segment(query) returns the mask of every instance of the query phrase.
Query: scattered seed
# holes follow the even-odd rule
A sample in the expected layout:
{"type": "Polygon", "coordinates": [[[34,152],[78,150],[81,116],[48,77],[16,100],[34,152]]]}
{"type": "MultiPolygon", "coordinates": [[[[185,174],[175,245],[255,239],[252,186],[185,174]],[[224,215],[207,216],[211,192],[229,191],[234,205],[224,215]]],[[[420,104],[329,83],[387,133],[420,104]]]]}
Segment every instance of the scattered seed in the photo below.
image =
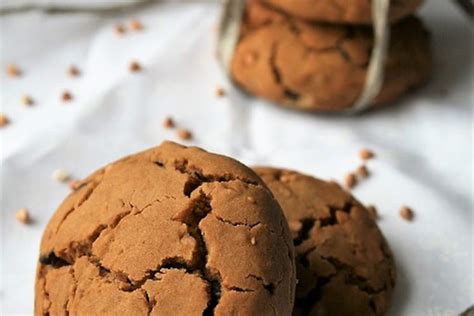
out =
{"type": "Polygon", "coordinates": [[[357,180],[356,176],[352,173],[349,173],[345,176],[344,180],[345,186],[348,188],[352,188],[357,184],[357,180]]]}
{"type": "Polygon", "coordinates": [[[192,138],[192,134],[189,130],[185,129],[179,129],[177,132],[178,137],[183,140],[188,140],[192,138]]]}
{"type": "Polygon", "coordinates": [[[67,102],[71,101],[73,97],[72,98],[72,94],[69,91],[65,90],[64,92],[63,90],[63,94],[62,92],[61,98],[63,102],[67,102]]]}
{"type": "Polygon", "coordinates": [[[256,245],[256,241],[255,237],[252,237],[251,239],[251,243],[252,245],[256,245]]]}
{"type": "Polygon", "coordinates": [[[373,220],[377,220],[378,218],[378,212],[375,206],[374,205],[370,205],[366,207],[367,210],[371,219],[373,220]]]}
{"type": "Polygon", "coordinates": [[[135,18],[130,21],[130,27],[131,29],[136,31],[143,30],[144,27],[140,20],[139,20],[136,18],[135,18]]]}
{"type": "Polygon", "coordinates": [[[22,95],[21,100],[21,104],[25,106],[31,106],[35,103],[34,102],[30,95],[24,94],[26,95],[22,95]]]}
{"type": "Polygon", "coordinates": [[[8,117],[2,113],[0,113],[0,128],[2,128],[6,126],[10,123],[10,121],[8,117]]]}
{"type": "Polygon", "coordinates": [[[374,158],[375,156],[374,152],[368,149],[361,149],[359,153],[359,157],[363,160],[368,160],[374,158]]]}
{"type": "Polygon", "coordinates": [[[76,77],[80,75],[80,71],[75,65],[71,65],[71,67],[70,65],[67,71],[67,74],[71,77],[76,77]]]}
{"type": "Polygon", "coordinates": [[[114,29],[115,29],[116,34],[120,35],[120,36],[125,34],[126,32],[126,28],[121,24],[117,24],[114,29]]]}
{"type": "Polygon", "coordinates": [[[171,117],[167,117],[167,119],[166,117],[163,123],[163,126],[166,128],[173,128],[175,127],[175,123],[173,119],[171,117]]]}
{"type": "Polygon", "coordinates": [[[340,211],[336,211],[335,215],[338,223],[342,224],[348,221],[349,220],[349,216],[346,212],[340,211]]]}
{"type": "Polygon", "coordinates": [[[69,181],[71,177],[70,178],[70,174],[65,170],[61,169],[56,169],[52,174],[53,179],[59,182],[64,182],[62,183],[69,181]]]}
{"type": "Polygon", "coordinates": [[[23,224],[28,224],[30,221],[30,216],[28,210],[25,208],[21,208],[16,212],[15,216],[18,222],[22,223],[23,224]]]}
{"type": "Polygon", "coordinates": [[[20,68],[17,65],[13,64],[8,64],[6,67],[6,71],[8,76],[13,77],[17,77],[21,76],[22,72],[20,68]]]}
{"type": "Polygon", "coordinates": [[[130,62],[129,67],[129,71],[132,72],[138,72],[142,70],[142,68],[140,64],[139,65],[138,61],[134,60],[130,62]]]}
{"type": "Polygon", "coordinates": [[[402,206],[400,209],[399,213],[401,218],[407,221],[412,221],[414,216],[414,212],[408,207],[406,206],[402,206]]]}
{"type": "Polygon", "coordinates": [[[357,168],[356,173],[362,178],[367,178],[369,176],[369,172],[367,167],[364,165],[362,165],[357,168]]]}
{"type": "Polygon", "coordinates": [[[216,92],[216,96],[219,97],[224,97],[226,95],[226,91],[221,87],[217,87],[216,92]]]}

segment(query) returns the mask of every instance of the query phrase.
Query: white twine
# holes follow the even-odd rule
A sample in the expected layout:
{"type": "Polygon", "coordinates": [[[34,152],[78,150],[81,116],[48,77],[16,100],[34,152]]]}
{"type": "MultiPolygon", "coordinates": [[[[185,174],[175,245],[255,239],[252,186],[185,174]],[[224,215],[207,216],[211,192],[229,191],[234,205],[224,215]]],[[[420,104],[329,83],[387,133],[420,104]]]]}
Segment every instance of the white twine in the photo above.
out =
{"type": "MultiPolygon", "coordinates": [[[[372,11],[374,34],[374,45],[367,71],[367,75],[363,90],[360,95],[351,108],[344,113],[353,114],[361,112],[369,108],[380,91],[382,87],[384,78],[384,68],[390,37],[389,14],[390,0],[372,0],[372,11]]],[[[219,30],[218,45],[217,49],[219,59],[230,76],[230,71],[231,63],[240,34],[240,29],[245,8],[246,0],[227,0],[224,5],[222,17],[219,30]]]]}

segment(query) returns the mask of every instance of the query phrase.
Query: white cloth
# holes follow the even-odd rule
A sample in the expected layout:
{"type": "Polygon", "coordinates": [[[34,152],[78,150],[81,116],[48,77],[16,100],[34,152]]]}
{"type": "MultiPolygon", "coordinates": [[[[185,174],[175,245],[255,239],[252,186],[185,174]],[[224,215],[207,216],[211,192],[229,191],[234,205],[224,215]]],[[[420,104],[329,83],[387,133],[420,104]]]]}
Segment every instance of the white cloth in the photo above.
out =
{"type": "Polygon", "coordinates": [[[1,163],[1,239],[0,310],[2,315],[32,315],[34,278],[41,234],[52,213],[68,192],[67,188],[51,179],[52,170],[63,168],[80,178],[116,158],[159,144],[163,139],[176,139],[175,132],[161,128],[164,117],[172,115],[179,125],[190,128],[196,137],[192,144],[235,157],[249,164],[281,166],[300,170],[320,177],[341,179],[344,173],[358,167],[357,151],[363,147],[373,148],[378,157],[368,164],[373,176],[354,190],[355,195],[365,203],[376,203],[381,214],[380,224],[396,256],[398,269],[398,283],[390,315],[455,315],[474,302],[473,274],[472,109],[473,103],[472,42],[472,24],[449,1],[429,1],[421,13],[434,35],[435,67],[432,81],[425,87],[395,104],[361,116],[311,115],[282,109],[243,95],[229,86],[214,57],[215,29],[219,14],[218,4],[155,4],[134,10],[125,15],[80,13],[48,15],[39,11],[27,11],[1,16],[1,67],[10,62],[18,63],[25,72],[21,79],[0,76],[1,111],[11,117],[12,125],[0,131],[1,163]],[[114,33],[113,25],[137,15],[145,25],[145,31],[129,33],[121,38],[114,33]],[[29,208],[35,223],[24,227],[15,221],[14,212],[21,207],[29,208]],[[416,211],[414,223],[408,223],[399,218],[398,209],[404,203],[416,211]],[[73,80],[64,73],[71,62],[82,69],[82,76],[73,80]],[[33,108],[25,108],[19,104],[22,93],[30,93],[36,102],[33,108]],[[128,62],[135,58],[143,64],[143,73],[129,74],[128,62]],[[215,98],[215,87],[222,83],[230,92],[226,98],[215,98]],[[69,89],[75,98],[68,104],[62,104],[60,96],[63,89],[69,89]]]}

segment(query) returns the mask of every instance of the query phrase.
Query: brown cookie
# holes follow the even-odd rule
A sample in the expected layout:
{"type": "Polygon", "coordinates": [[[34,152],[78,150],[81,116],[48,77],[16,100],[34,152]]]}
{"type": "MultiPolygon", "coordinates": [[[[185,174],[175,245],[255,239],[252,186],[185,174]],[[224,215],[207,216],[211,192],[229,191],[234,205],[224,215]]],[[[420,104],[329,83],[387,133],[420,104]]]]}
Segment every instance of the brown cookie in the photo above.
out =
{"type": "MultiPolygon", "coordinates": [[[[231,70],[233,78],[242,88],[250,93],[289,107],[310,111],[338,111],[350,108],[359,97],[364,87],[373,44],[373,36],[371,27],[315,24],[289,17],[254,0],[250,0],[244,18],[241,36],[232,61],[231,70]]],[[[409,17],[392,26],[392,39],[385,65],[385,78],[380,92],[373,102],[373,105],[381,105],[395,100],[412,88],[425,82],[429,76],[431,69],[430,37],[420,20],[414,17],[409,17]]]]}
{"type": "Polygon", "coordinates": [[[383,315],[388,311],[395,282],[395,266],[391,252],[382,234],[366,209],[348,193],[335,183],[327,182],[294,172],[285,170],[268,168],[258,168],[254,170],[259,174],[278,200],[287,218],[296,248],[297,260],[297,283],[295,306],[293,315],[319,315],[358,316],[383,315]]]}
{"type": "MultiPolygon", "coordinates": [[[[371,1],[367,0],[277,0],[260,0],[270,5],[289,14],[305,19],[322,22],[328,22],[340,24],[372,24],[371,1]]],[[[390,1],[390,10],[389,17],[392,22],[396,21],[410,14],[414,13],[423,1],[421,0],[399,0],[395,1],[390,1]]]]}
{"type": "Polygon", "coordinates": [[[254,172],[233,159],[209,153],[199,148],[182,146],[166,141],[159,147],[122,159],[96,172],[81,182],[76,191],[66,198],[47,226],[41,244],[36,286],[35,315],[229,315],[237,312],[245,315],[290,314],[294,302],[295,278],[294,250],[288,228],[280,207],[268,189],[254,172]]]}

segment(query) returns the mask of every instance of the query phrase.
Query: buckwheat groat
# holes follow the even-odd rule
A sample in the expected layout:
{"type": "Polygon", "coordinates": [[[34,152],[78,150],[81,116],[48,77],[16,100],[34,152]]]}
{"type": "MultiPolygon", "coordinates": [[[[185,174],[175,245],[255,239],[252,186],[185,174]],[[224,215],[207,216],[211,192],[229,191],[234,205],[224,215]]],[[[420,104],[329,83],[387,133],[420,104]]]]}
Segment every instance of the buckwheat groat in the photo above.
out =
{"type": "Polygon", "coordinates": [[[255,173],[235,160],[206,152],[198,148],[189,148],[166,141],[159,147],[128,157],[109,165],[86,178],[58,209],[47,226],[41,244],[36,286],[35,315],[229,315],[237,313],[244,315],[287,315],[291,313],[294,299],[295,277],[294,251],[289,231],[281,209],[270,192],[255,173]]]}
{"type": "MultiPolygon", "coordinates": [[[[260,0],[288,13],[302,18],[314,21],[327,22],[342,24],[368,24],[372,23],[371,0],[260,0]]],[[[392,22],[413,13],[421,4],[423,0],[398,0],[396,1],[390,1],[390,19],[392,22]]]]}
{"type": "MultiPolygon", "coordinates": [[[[249,93],[268,99],[285,106],[308,111],[339,111],[351,108],[362,93],[366,80],[373,42],[373,35],[370,27],[320,24],[311,23],[288,16],[259,3],[255,0],[249,0],[244,18],[241,36],[233,57],[231,70],[234,81],[249,93]]],[[[408,91],[426,81],[431,71],[431,56],[429,35],[418,18],[409,17],[392,26],[392,35],[391,42],[384,68],[385,78],[381,90],[371,105],[381,105],[395,100],[408,91]]]]}
{"type": "Polygon", "coordinates": [[[295,307],[292,315],[318,315],[359,316],[384,315],[388,310],[395,282],[395,267],[391,252],[382,234],[366,209],[348,193],[342,189],[337,184],[323,181],[291,171],[267,168],[255,168],[257,172],[272,191],[279,202],[287,218],[296,248],[297,260],[297,285],[295,307]]]}

